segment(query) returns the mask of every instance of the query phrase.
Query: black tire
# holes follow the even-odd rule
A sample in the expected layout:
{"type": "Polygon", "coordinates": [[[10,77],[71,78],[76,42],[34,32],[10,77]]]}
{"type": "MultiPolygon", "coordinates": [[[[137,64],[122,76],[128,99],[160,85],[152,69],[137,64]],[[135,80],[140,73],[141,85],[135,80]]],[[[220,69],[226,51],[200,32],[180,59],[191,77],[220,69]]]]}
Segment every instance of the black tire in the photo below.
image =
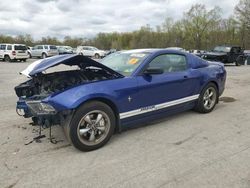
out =
{"type": "Polygon", "coordinates": [[[238,56],[235,63],[236,66],[240,66],[244,64],[244,57],[242,56],[238,56]]]}
{"type": "Polygon", "coordinates": [[[94,58],[95,57],[97,59],[101,58],[100,57],[100,55],[99,54],[95,54],[94,58]]]}
{"type": "Polygon", "coordinates": [[[7,62],[11,62],[11,60],[9,56],[7,55],[4,56],[4,61],[7,62]]]}
{"type": "Polygon", "coordinates": [[[82,151],[89,151],[97,149],[105,145],[109,140],[113,134],[115,129],[115,116],[113,110],[107,105],[101,102],[97,101],[92,101],[84,104],[76,111],[68,128],[65,129],[66,137],[69,137],[69,141],[73,144],[74,147],[82,151]],[[97,127],[101,128],[100,124],[101,124],[99,119],[98,127],[96,123],[100,112],[103,116],[102,115],[102,129],[106,129],[101,131],[97,127]],[[95,140],[92,140],[91,137],[92,133],[95,140]],[[87,123],[89,122],[84,119],[88,119],[91,124],[87,123]],[[85,133],[80,133],[82,129],[85,133]],[[89,130],[86,132],[87,128],[89,130]],[[95,115],[96,112],[96,117],[95,115]],[[97,120],[92,120],[95,119],[97,120]]]}
{"type": "Polygon", "coordinates": [[[21,61],[26,62],[27,59],[24,59],[21,61]]]}
{"type": "Polygon", "coordinates": [[[32,58],[31,52],[30,54],[28,51],[29,58],[32,58]]]}
{"type": "Polygon", "coordinates": [[[194,110],[200,113],[208,113],[212,111],[218,102],[218,90],[217,86],[213,83],[210,83],[205,86],[200,94],[199,98],[195,107],[194,110]],[[209,90],[214,93],[211,97],[214,97],[212,98],[212,102],[211,107],[210,105],[208,109],[208,106],[206,104],[207,100],[209,100],[210,99],[205,100],[204,98],[206,98],[207,90],[209,93],[208,89],[209,90]]]}
{"type": "Polygon", "coordinates": [[[42,59],[48,58],[47,57],[46,53],[42,53],[42,59]]]}

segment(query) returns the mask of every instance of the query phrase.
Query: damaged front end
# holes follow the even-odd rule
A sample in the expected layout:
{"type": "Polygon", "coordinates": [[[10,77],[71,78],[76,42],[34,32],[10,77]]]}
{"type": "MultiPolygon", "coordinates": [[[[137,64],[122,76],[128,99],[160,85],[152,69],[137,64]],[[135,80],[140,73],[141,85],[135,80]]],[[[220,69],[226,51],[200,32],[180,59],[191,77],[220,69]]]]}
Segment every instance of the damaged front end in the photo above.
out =
{"type": "MultiPolygon", "coordinates": [[[[32,118],[34,124],[46,127],[50,127],[52,125],[63,125],[68,122],[69,122],[75,109],[65,108],[60,108],[60,104],[56,103],[51,99],[56,97],[59,94],[67,90],[89,83],[98,81],[118,78],[122,76],[118,73],[91,59],[80,55],[63,55],[49,58],[35,62],[27,67],[21,74],[26,75],[29,79],[29,80],[15,87],[16,95],[20,98],[17,102],[16,110],[17,114],[26,118],[32,118]],[[53,72],[49,73],[45,72],[50,68],[57,68],[59,64],[64,66],[64,67],[53,72]]],[[[74,96],[68,96],[69,100],[74,100],[74,96]]]]}

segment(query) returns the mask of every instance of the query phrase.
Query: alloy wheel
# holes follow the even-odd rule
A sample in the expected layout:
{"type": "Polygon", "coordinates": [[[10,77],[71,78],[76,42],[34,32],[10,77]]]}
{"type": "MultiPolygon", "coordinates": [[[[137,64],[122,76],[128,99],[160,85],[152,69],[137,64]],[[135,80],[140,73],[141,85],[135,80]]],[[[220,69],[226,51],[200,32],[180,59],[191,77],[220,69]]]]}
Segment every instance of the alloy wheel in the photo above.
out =
{"type": "Polygon", "coordinates": [[[217,95],[216,91],[213,87],[209,87],[205,92],[203,98],[203,104],[205,109],[209,110],[213,108],[216,103],[217,95]]]}
{"type": "Polygon", "coordinates": [[[77,134],[80,141],[84,144],[91,146],[91,145],[95,145],[103,141],[106,137],[109,131],[111,122],[108,116],[105,112],[99,110],[96,110],[88,112],[80,121],[79,121],[77,130],[77,134]]]}

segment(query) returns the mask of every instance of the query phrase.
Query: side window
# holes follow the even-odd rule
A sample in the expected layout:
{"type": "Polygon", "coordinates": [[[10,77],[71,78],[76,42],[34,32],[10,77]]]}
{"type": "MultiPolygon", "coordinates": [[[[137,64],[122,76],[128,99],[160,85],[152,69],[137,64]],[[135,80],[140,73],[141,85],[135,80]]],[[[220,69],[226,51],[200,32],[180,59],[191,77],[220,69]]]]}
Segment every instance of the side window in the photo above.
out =
{"type": "Polygon", "coordinates": [[[187,64],[186,59],[184,55],[174,54],[163,54],[165,55],[160,55],[158,56],[150,62],[149,67],[163,68],[161,69],[163,69],[165,73],[170,72],[174,72],[183,71],[187,69],[187,64]]]}
{"type": "Polygon", "coordinates": [[[37,49],[43,49],[43,46],[38,46],[37,49]]]}
{"type": "Polygon", "coordinates": [[[7,50],[12,50],[12,46],[10,45],[8,45],[7,48],[7,50]]]}
{"type": "Polygon", "coordinates": [[[240,51],[240,48],[236,47],[233,47],[231,51],[234,53],[240,53],[241,49],[240,51]]]}
{"type": "Polygon", "coordinates": [[[48,49],[48,46],[46,45],[43,47],[46,49],[48,49]]]}
{"type": "Polygon", "coordinates": [[[5,50],[6,49],[6,45],[0,45],[0,50],[5,50]]]}

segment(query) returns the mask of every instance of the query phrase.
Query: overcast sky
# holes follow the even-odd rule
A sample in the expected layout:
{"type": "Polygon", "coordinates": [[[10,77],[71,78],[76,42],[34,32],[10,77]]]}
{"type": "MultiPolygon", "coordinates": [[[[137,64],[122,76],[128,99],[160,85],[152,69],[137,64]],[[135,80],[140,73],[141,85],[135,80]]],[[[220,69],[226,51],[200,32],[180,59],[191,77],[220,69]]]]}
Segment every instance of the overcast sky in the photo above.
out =
{"type": "Polygon", "coordinates": [[[93,37],[96,33],[103,32],[111,32],[115,31],[119,32],[132,31],[138,29],[144,25],[149,24],[153,27],[157,25],[161,25],[165,17],[172,17],[175,19],[180,19],[185,11],[188,11],[193,4],[198,3],[205,4],[209,10],[215,6],[219,6],[223,9],[222,16],[225,18],[233,14],[234,7],[238,2],[238,0],[0,0],[0,34],[5,34],[14,36],[21,34],[30,34],[36,39],[40,39],[41,37],[52,36],[62,39],[64,36],[69,35],[73,37],[93,37]]]}

